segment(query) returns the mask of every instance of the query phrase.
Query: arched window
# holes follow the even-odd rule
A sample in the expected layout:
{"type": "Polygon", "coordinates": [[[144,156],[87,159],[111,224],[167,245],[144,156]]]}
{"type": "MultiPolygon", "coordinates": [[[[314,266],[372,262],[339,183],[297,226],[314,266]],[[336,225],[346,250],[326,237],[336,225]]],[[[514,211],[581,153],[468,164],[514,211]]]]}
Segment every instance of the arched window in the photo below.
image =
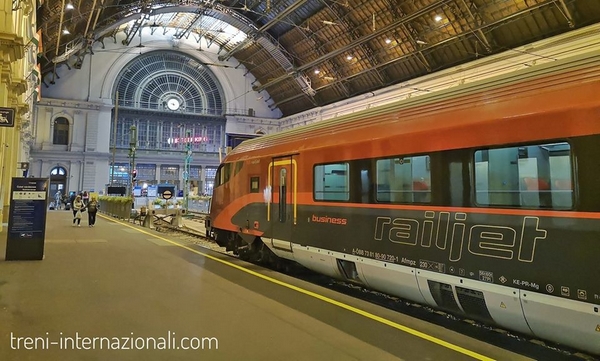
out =
{"type": "Polygon", "coordinates": [[[67,119],[63,117],[59,117],[54,120],[53,144],[58,145],[68,145],[69,131],[69,123],[67,119]]]}
{"type": "Polygon", "coordinates": [[[66,169],[62,167],[56,167],[52,169],[50,173],[51,176],[65,176],[66,174],[66,169]]]}

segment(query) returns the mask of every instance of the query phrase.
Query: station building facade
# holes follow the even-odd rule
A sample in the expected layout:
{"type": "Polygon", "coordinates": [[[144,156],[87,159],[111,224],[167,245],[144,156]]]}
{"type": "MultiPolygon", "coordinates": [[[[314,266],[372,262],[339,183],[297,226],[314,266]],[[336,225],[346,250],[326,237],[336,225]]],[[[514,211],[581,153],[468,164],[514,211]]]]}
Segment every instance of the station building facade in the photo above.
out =
{"type": "Polygon", "coordinates": [[[1,116],[0,125],[0,231],[7,225],[10,200],[11,181],[12,177],[22,177],[27,170],[28,162],[30,158],[29,150],[33,137],[33,117],[32,112],[34,101],[38,98],[40,74],[37,64],[37,57],[40,37],[36,29],[36,21],[35,2],[28,0],[17,1],[0,0],[0,112],[1,116]]]}
{"type": "Polygon", "coordinates": [[[144,47],[123,48],[116,33],[115,43],[86,56],[79,69],[65,65],[58,67],[55,77],[46,77],[41,99],[35,106],[35,140],[31,147],[30,176],[51,177],[51,195],[58,190],[66,194],[71,191],[105,192],[108,185],[128,185],[132,169],[136,170],[136,185],[143,187],[159,184],[172,184],[181,191],[187,178],[192,194],[211,194],[218,163],[238,140],[278,131],[280,114],[277,109],[272,110],[262,97],[252,90],[253,77],[244,69],[236,69],[235,64],[219,62],[207,43],[201,53],[181,41],[175,49],[165,36],[148,33],[144,47]]]}

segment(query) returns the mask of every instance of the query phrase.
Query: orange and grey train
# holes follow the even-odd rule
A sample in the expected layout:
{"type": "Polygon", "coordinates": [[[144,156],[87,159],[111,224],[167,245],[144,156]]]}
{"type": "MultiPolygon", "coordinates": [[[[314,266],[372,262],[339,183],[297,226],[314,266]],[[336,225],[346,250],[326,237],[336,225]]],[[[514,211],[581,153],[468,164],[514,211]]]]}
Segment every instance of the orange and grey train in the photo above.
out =
{"type": "Polygon", "coordinates": [[[248,260],[296,262],[319,273],[355,282],[379,291],[600,355],[600,53],[593,54],[507,74],[503,77],[462,86],[247,141],[231,151],[218,168],[207,230],[218,242],[248,260]]]}

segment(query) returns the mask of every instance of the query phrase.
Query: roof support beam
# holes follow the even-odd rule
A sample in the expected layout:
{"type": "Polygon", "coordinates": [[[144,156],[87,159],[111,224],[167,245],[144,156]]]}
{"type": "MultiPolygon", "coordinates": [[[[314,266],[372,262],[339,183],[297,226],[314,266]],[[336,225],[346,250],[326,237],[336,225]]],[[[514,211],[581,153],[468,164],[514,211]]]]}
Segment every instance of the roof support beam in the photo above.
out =
{"type": "Polygon", "coordinates": [[[418,55],[417,58],[422,65],[428,70],[426,71],[431,72],[432,68],[429,62],[425,57],[425,56],[421,50],[421,45],[417,41],[417,39],[412,34],[417,32],[408,24],[403,24],[401,27],[406,33],[414,49],[416,54],[418,55]]]}
{"type": "MultiPolygon", "coordinates": [[[[430,73],[432,69],[431,65],[421,50],[421,44],[418,42],[419,38],[419,34],[417,30],[409,23],[404,23],[399,26],[408,38],[416,54],[418,54],[417,59],[427,70],[430,73]]],[[[401,19],[407,15],[403,12],[402,12],[400,8],[389,2],[387,2],[389,9],[393,14],[395,20],[401,19]]]]}
{"type": "MultiPolygon", "coordinates": [[[[480,27],[484,23],[477,12],[477,16],[472,12],[469,6],[466,2],[466,0],[461,0],[461,1],[465,8],[468,13],[475,22],[475,28],[479,29],[474,31],[475,35],[482,43],[485,48],[486,52],[491,53],[491,47],[490,43],[480,27]]],[[[475,4],[471,2],[471,6],[475,7],[475,4]]]]}
{"type": "Polygon", "coordinates": [[[135,21],[128,32],[126,32],[126,39],[122,40],[122,44],[125,45],[130,45],[131,42],[136,35],[139,30],[140,30],[145,19],[143,16],[139,18],[135,20],[135,21]]]}
{"type": "MultiPolygon", "coordinates": [[[[309,39],[311,39],[317,52],[322,55],[326,54],[327,53],[323,50],[324,48],[324,44],[316,37],[312,37],[309,39]]],[[[340,73],[336,70],[341,67],[343,66],[341,64],[337,64],[332,62],[333,63],[332,70],[331,70],[335,76],[336,80],[342,78],[340,73]]],[[[341,83],[340,81],[339,86],[346,97],[350,96],[350,92],[346,85],[342,82],[341,83]]]]}
{"type": "Polygon", "coordinates": [[[557,5],[559,9],[559,10],[565,17],[570,28],[574,28],[575,26],[574,22],[573,17],[566,4],[564,0],[558,0],[558,4],[557,5]]]}
{"type": "MultiPolygon", "coordinates": [[[[475,30],[480,30],[482,31],[487,28],[492,28],[505,22],[510,19],[521,16],[532,11],[539,9],[554,3],[553,1],[549,2],[541,3],[508,16],[491,23],[484,24],[475,30]]],[[[409,53],[389,61],[377,64],[375,68],[383,67],[396,62],[404,60],[412,56],[417,56],[413,53],[409,53]]],[[[329,84],[315,90],[320,90],[330,86],[334,86],[336,83],[350,79],[373,70],[374,69],[367,69],[365,70],[351,75],[343,79],[336,80],[329,84]]],[[[426,46],[422,49],[422,51],[443,45],[461,37],[460,35],[443,40],[437,43],[426,46]]],[[[303,96],[303,94],[298,94],[298,95],[282,100],[274,104],[277,106],[296,99],[303,96]]],[[[267,83],[268,86],[271,83],[267,83]]]]}
{"type": "MultiPolygon", "coordinates": [[[[264,25],[257,30],[258,33],[262,33],[266,31],[286,17],[293,12],[309,0],[299,0],[294,3],[283,11],[277,14],[274,18],[269,21],[264,25]]],[[[227,53],[219,57],[222,60],[228,60],[236,53],[241,49],[248,45],[248,43],[252,41],[250,35],[245,41],[241,42],[227,53]]]]}
{"type": "MultiPolygon", "coordinates": [[[[60,48],[60,42],[63,29],[62,30],[63,25],[65,6],[65,0],[62,0],[60,14],[59,26],[57,30],[57,40],[55,54],[55,58],[58,57],[60,48]]],[[[53,84],[55,83],[56,69],[57,65],[55,61],[53,68],[53,74],[52,79],[50,83],[53,84]]]]}
{"type": "MultiPolygon", "coordinates": [[[[422,8],[414,13],[404,17],[372,33],[361,38],[357,41],[332,51],[329,53],[296,69],[296,73],[304,70],[309,69],[329,59],[344,53],[351,49],[393,30],[399,26],[399,25],[408,23],[431,11],[436,9],[448,2],[453,0],[440,0],[422,8]]],[[[290,77],[289,73],[279,77],[257,88],[256,91],[266,90],[265,89],[290,77]]]]}
{"type": "Polygon", "coordinates": [[[196,26],[202,18],[203,16],[203,12],[202,14],[201,8],[199,8],[198,13],[195,14],[193,18],[189,21],[188,25],[184,28],[179,28],[175,34],[174,37],[180,39],[187,35],[190,32],[192,28],[196,26]]]}

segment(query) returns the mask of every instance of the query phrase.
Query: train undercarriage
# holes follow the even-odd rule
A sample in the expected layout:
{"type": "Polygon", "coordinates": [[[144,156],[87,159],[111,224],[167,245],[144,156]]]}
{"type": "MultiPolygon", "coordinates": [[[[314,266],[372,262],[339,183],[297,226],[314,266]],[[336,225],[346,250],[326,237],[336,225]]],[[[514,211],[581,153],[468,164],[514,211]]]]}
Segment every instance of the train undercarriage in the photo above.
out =
{"type": "Polygon", "coordinates": [[[301,267],[296,263],[279,257],[268,248],[260,237],[255,237],[250,244],[234,232],[216,229],[209,231],[207,227],[207,237],[213,239],[220,247],[225,247],[227,252],[231,252],[242,260],[253,263],[259,264],[278,271],[288,272],[295,267],[301,267]]]}

